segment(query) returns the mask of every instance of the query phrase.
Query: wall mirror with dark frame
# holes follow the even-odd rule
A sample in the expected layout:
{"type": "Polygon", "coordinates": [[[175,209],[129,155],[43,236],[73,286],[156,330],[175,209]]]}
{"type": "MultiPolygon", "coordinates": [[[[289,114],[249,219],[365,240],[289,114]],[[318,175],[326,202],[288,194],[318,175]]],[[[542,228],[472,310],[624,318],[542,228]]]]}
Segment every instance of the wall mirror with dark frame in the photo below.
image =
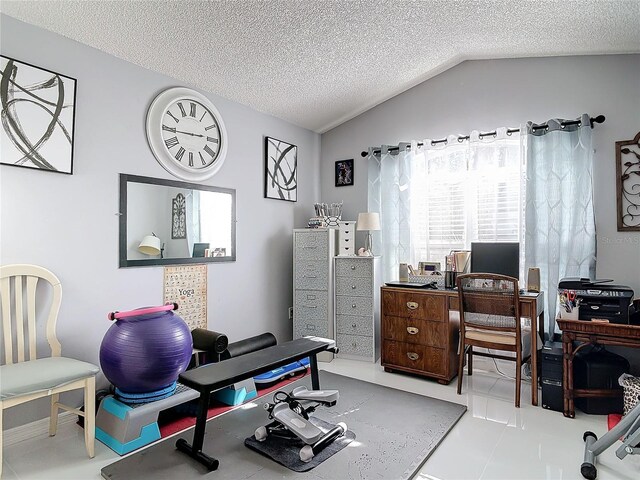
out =
{"type": "Polygon", "coordinates": [[[236,218],[235,189],[230,189],[170,180],[124,174],[120,175],[119,267],[124,267],[221,262],[236,261],[236,218]]]}

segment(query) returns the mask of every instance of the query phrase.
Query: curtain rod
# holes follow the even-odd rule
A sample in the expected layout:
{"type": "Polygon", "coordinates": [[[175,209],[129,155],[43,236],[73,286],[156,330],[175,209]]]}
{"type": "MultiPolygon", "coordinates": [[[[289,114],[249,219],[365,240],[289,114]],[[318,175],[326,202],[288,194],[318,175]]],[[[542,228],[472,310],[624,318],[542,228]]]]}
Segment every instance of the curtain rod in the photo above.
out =
{"type": "MultiPolygon", "coordinates": [[[[600,115],[590,118],[591,129],[593,128],[595,123],[604,123],[605,119],[605,115],[600,115]]],[[[574,120],[561,122],[562,127],[574,125],[578,125],[581,120],[574,120]]],[[[495,130],[493,131],[479,134],[480,139],[481,138],[498,134],[495,130]]],[[[532,126],[532,130],[545,128],[549,125],[546,123],[532,126]]],[[[435,145],[441,143],[445,143],[449,140],[445,139],[435,140],[431,141],[431,145],[435,145]]],[[[470,139],[469,135],[464,136],[460,135],[456,138],[460,142],[470,139]]],[[[520,132],[520,128],[514,128],[510,129],[507,129],[507,134],[509,134],[520,132]]],[[[388,152],[399,151],[399,146],[388,148],[388,152]]],[[[360,156],[365,157],[370,153],[366,151],[362,151],[360,156]]],[[[380,153],[381,149],[374,149],[372,153],[375,155],[380,153]]],[[[419,142],[416,146],[420,147],[424,145],[423,142],[419,142]]]]}

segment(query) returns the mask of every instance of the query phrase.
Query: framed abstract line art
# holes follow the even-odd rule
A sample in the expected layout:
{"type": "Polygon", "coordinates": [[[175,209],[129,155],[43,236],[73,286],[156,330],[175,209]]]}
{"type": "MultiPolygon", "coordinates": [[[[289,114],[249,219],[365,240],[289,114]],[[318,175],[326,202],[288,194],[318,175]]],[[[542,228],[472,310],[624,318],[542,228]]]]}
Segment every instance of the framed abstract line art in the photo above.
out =
{"type": "Polygon", "coordinates": [[[297,146],[288,143],[271,137],[265,137],[265,198],[271,198],[293,202],[297,202],[297,146]]]}
{"type": "Polygon", "coordinates": [[[0,92],[2,125],[0,127],[1,154],[0,163],[15,166],[68,174],[73,174],[73,151],[76,84],[75,79],[4,56],[0,56],[0,92]]]}
{"type": "Polygon", "coordinates": [[[335,161],[335,187],[346,186],[352,186],[354,183],[354,162],[353,158],[348,160],[335,161]]]}

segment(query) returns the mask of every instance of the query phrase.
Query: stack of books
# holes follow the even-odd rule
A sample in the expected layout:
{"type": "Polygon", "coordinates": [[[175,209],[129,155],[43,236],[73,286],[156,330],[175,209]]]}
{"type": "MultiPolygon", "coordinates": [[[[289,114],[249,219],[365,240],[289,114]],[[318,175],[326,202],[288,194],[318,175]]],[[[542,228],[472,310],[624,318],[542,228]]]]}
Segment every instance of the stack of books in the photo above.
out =
{"type": "Polygon", "coordinates": [[[445,270],[448,271],[460,273],[467,273],[470,268],[470,263],[471,251],[451,251],[451,253],[446,256],[445,262],[446,266],[445,270]]]}

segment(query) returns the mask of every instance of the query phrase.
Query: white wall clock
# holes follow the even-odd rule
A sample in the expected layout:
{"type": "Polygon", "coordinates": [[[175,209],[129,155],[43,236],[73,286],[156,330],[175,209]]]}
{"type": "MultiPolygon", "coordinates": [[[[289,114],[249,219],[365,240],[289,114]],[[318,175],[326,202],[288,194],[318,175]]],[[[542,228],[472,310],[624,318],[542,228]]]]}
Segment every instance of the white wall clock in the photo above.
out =
{"type": "Polygon", "coordinates": [[[164,91],[155,98],[149,108],[146,121],[146,132],[149,145],[158,162],[170,173],[182,179],[193,181],[202,181],[214,175],[223,164],[227,149],[227,136],[225,127],[220,114],[210,100],[200,93],[188,88],[176,87],[164,91]]]}

